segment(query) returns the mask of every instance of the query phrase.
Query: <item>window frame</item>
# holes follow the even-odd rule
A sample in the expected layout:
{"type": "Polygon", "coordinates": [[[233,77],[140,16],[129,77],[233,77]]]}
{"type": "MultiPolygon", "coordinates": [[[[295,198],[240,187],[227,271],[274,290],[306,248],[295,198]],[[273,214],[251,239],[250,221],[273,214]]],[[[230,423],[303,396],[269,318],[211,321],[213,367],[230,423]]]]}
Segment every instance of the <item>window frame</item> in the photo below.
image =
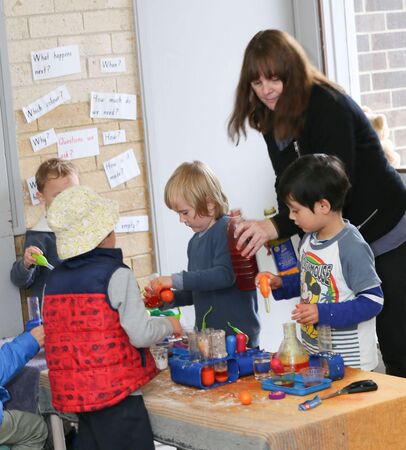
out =
{"type": "Polygon", "coordinates": [[[2,120],[3,143],[4,141],[4,153],[8,178],[9,198],[11,211],[13,235],[17,235],[24,234],[26,230],[24,214],[23,193],[18,158],[18,149],[16,139],[16,126],[13,109],[12,88],[9,67],[9,62],[7,46],[6,23],[3,2],[0,2],[0,105],[2,120]]]}
{"type": "Polygon", "coordinates": [[[340,1],[332,0],[319,0],[320,19],[323,41],[323,51],[325,66],[325,73],[328,78],[338,83],[356,101],[360,104],[360,91],[356,34],[354,5],[353,0],[344,0],[340,1]]]}

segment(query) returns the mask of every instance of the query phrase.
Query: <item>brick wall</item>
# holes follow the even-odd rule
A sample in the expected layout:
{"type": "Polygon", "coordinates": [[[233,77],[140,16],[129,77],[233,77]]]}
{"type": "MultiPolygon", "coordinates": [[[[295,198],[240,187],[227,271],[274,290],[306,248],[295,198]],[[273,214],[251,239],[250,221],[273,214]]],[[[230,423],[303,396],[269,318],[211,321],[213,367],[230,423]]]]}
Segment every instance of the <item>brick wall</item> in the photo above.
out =
{"type": "Polygon", "coordinates": [[[402,164],[406,166],[406,0],[354,0],[358,52],[359,70],[361,93],[361,103],[373,109],[386,115],[391,132],[391,137],[397,150],[401,156],[402,164]]]}
{"type": "MultiPolygon", "coordinates": [[[[145,167],[142,121],[94,119],[90,118],[90,92],[119,92],[139,95],[135,34],[133,28],[132,0],[4,0],[12,90],[17,129],[16,134],[18,146],[21,180],[24,192],[25,220],[28,228],[34,225],[41,213],[41,206],[32,206],[25,180],[34,174],[40,162],[57,155],[56,143],[34,154],[29,139],[33,135],[53,127],[56,133],[84,128],[97,127],[99,133],[100,155],[73,160],[80,172],[81,183],[90,186],[106,197],[117,200],[120,205],[120,215],[144,215],[149,213],[147,178],[145,167]],[[79,45],[81,62],[81,73],[33,82],[30,51],[40,50],[74,44],[79,45]],[[103,168],[103,162],[131,148],[134,149],[141,175],[111,190],[103,168]],[[27,123],[21,109],[62,84],[66,85],[71,97],[70,101],[61,105],[31,123],[27,123]],[[100,73],[100,57],[118,57],[125,57],[126,73],[100,73]],[[125,129],[127,142],[115,145],[103,146],[102,131],[125,129]]],[[[153,272],[154,264],[152,237],[150,232],[117,234],[117,245],[123,249],[125,261],[135,272],[141,285],[145,283],[147,276],[153,272]]],[[[23,235],[16,238],[16,251],[21,254],[23,235]]],[[[141,105],[138,96],[138,117],[141,117],[141,105]]]]}

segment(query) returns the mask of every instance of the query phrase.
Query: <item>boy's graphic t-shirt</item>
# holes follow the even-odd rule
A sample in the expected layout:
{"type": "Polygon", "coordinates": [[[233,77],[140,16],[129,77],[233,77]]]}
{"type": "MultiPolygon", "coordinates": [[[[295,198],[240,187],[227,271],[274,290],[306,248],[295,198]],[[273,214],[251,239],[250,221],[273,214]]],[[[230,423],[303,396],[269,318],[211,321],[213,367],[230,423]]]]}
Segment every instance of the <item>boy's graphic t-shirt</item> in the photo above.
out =
{"type": "MultiPolygon", "coordinates": [[[[321,304],[353,301],[360,293],[380,285],[380,281],[375,271],[372,251],[354,226],[346,222],[344,229],[335,237],[327,241],[319,241],[311,234],[305,235],[300,248],[300,290],[302,303],[317,303],[321,304]]],[[[333,351],[341,354],[346,365],[371,370],[377,366],[377,356],[375,330],[375,317],[368,320],[357,320],[357,317],[352,317],[352,326],[337,329],[332,327],[332,339],[333,351]]],[[[302,325],[302,341],[309,353],[318,353],[317,336],[317,328],[313,325],[302,325]]],[[[383,303],[382,298],[367,294],[363,296],[374,302],[383,303]]]]}

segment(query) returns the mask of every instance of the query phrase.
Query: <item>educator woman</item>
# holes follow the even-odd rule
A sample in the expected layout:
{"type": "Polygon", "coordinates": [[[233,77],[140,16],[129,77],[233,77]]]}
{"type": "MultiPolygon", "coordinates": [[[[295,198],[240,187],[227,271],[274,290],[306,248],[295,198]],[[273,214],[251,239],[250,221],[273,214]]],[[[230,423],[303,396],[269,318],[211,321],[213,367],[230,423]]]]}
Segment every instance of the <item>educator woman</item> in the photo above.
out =
{"type": "MultiPolygon", "coordinates": [[[[301,155],[315,153],[323,153],[337,155],[345,164],[352,186],[346,201],[344,216],[357,227],[374,251],[377,272],[381,279],[384,292],[384,309],[377,319],[377,333],[384,362],[388,374],[406,377],[406,187],[399,175],[389,164],[385,157],[379,139],[362,110],[340,87],[328,79],[311,64],[304,50],[292,36],[280,30],[266,30],[258,33],[251,39],[245,51],[233,109],[228,125],[229,136],[237,143],[242,136],[246,137],[246,126],[251,127],[263,134],[276,177],[276,190],[279,178],[289,164],[301,155]]],[[[272,239],[291,236],[300,231],[290,219],[287,207],[278,199],[279,213],[270,220],[246,221],[236,229],[240,247],[249,240],[242,254],[247,257],[255,254],[263,244],[272,239]]]]}

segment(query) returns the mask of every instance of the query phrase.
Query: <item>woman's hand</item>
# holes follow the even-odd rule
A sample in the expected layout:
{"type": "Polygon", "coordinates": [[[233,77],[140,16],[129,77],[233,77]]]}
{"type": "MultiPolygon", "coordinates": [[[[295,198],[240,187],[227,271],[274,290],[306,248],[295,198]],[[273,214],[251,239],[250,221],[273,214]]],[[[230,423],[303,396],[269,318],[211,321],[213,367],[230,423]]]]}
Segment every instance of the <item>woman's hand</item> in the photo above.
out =
{"type": "Polygon", "coordinates": [[[271,220],[266,220],[256,221],[250,220],[252,221],[243,221],[236,226],[235,235],[238,239],[237,245],[237,249],[241,251],[241,256],[248,258],[254,256],[263,245],[269,240],[276,239],[278,235],[275,226],[271,220]]]}
{"type": "Polygon", "coordinates": [[[155,278],[149,283],[149,287],[157,294],[163,289],[169,289],[173,287],[172,277],[170,276],[159,276],[155,278]]]}

